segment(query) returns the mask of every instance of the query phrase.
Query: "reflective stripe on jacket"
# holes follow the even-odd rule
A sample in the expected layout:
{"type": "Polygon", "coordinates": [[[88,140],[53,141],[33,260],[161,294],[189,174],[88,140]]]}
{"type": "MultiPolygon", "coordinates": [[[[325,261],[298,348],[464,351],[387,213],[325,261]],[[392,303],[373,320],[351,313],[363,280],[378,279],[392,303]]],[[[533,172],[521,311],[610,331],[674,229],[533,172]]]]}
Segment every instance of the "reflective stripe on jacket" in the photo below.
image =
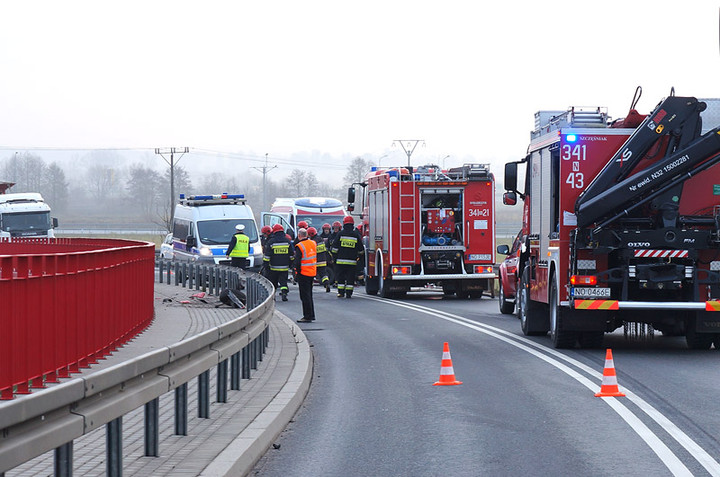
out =
{"type": "Polygon", "coordinates": [[[231,251],[229,255],[230,257],[234,257],[247,258],[249,255],[249,236],[239,233],[235,235],[236,242],[234,247],[231,251]]]}
{"type": "Polygon", "coordinates": [[[281,231],[275,232],[267,242],[265,248],[265,254],[269,263],[269,267],[271,271],[288,271],[289,269],[291,257],[290,242],[286,237],[284,232],[281,231]]]}
{"type": "Polygon", "coordinates": [[[312,277],[316,276],[316,267],[317,259],[316,244],[314,241],[305,239],[299,242],[296,246],[301,252],[300,268],[299,273],[305,276],[312,277]]]}

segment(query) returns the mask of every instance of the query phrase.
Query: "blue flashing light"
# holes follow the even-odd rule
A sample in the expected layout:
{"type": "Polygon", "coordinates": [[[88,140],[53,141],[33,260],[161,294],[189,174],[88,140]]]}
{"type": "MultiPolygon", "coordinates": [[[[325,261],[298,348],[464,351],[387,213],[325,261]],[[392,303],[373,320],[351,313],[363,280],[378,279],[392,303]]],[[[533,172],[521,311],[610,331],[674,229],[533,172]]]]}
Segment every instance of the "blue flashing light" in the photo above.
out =
{"type": "Polygon", "coordinates": [[[577,136],[574,134],[570,134],[566,135],[566,141],[569,142],[576,142],[577,140],[577,136]]]}
{"type": "Polygon", "coordinates": [[[372,166],[371,168],[371,172],[374,172],[378,170],[378,167],[376,166],[372,166]]]}
{"type": "Polygon", "coordinates": [[[185,199],[185,195],[186,194],[182,193],[179,195],[180,199],[185,199]]]}

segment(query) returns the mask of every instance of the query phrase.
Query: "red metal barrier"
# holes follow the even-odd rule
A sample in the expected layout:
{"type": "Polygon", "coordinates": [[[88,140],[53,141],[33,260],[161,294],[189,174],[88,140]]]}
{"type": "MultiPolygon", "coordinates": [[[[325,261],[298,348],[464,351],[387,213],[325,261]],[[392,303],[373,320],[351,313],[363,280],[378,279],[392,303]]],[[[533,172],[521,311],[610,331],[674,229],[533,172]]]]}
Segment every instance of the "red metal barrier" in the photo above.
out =
{"type": "Polygon", "coordinates": [[[38,388],[90,365],[131,339],[148,326],[153,318],[154,270],[154,244],[127,240],[84,239],[15,239],[11,242],[0,241],[0,399],[12,399],[15,394],[29,393],[31,388],[38,388]]]}

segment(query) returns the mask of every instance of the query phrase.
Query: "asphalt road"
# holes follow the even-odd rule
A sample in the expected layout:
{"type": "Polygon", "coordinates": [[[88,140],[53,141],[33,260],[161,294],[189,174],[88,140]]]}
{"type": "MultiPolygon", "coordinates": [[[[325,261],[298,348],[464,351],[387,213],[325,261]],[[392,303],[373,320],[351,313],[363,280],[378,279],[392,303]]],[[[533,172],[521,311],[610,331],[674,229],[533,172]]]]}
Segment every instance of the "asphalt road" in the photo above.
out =
{"type": "MultiPolygon", "coordinates": [[[[627,342],[619,332],[607,337],[606,343],[613,351],[618,380],[625,398],[598,398],[606,350],[551,350],[548,338],[525,338],[515,317],[500,314],[495,299],[459,300],[432,293],[412,294],[402,300],[385,300],[367,296],[361,290],[349,301],[315,288],[317,323],[301,325],[314,349],[315,364],[313,383],[302,409],[255,469],[254,475],[266,476],[583,475],[720,475],[720,415],[717,411],[719,351],[689,351],[682,338],[666,338],[658,334],[650,343],[627,342]],[[448,341],[458,386],[432,386],[439,378],[443,344],[448,341]]],[[[299,318],[300,306],[296,288],[292,289],[289,302],[277,301],[277,308],[292,318],[299,318]]]]}

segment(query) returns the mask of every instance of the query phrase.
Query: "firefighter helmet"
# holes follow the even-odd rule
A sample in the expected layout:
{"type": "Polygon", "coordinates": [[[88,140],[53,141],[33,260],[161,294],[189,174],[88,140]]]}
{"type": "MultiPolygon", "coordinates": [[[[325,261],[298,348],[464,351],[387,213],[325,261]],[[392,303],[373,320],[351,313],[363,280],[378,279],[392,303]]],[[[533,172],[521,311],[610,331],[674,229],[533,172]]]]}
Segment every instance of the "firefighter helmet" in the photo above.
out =
{"type": "Polygon", "coordinates": [[[263,234],[270,233],[272,232],[272,228],[268,225],[266,225],[261,228],[261,233],[263,234]]]}
{"type": "Polygon", "coordinates": [[[307,230],[308,225],[309,224],[305,221],[301,221],[297,223],[298,228],[306,228],[307,230]]]}
{"type": "Polygon", "coordinates": [[[309,237],[313,237],[317,235],[317,230],[313,227],[309,227],[307,230],[308,235],[309,237]]]}
{"type": "Polygon", "coordinates": [[[284,231],[283,226],[280,224],[275,224],[272,228],[272,232],[284,231]]]}
{"type": "Polygon", "coordinates": [[[354,220],[352,216],[346,216],[343,220],[343,224],[354,224],[354,220]]]}

